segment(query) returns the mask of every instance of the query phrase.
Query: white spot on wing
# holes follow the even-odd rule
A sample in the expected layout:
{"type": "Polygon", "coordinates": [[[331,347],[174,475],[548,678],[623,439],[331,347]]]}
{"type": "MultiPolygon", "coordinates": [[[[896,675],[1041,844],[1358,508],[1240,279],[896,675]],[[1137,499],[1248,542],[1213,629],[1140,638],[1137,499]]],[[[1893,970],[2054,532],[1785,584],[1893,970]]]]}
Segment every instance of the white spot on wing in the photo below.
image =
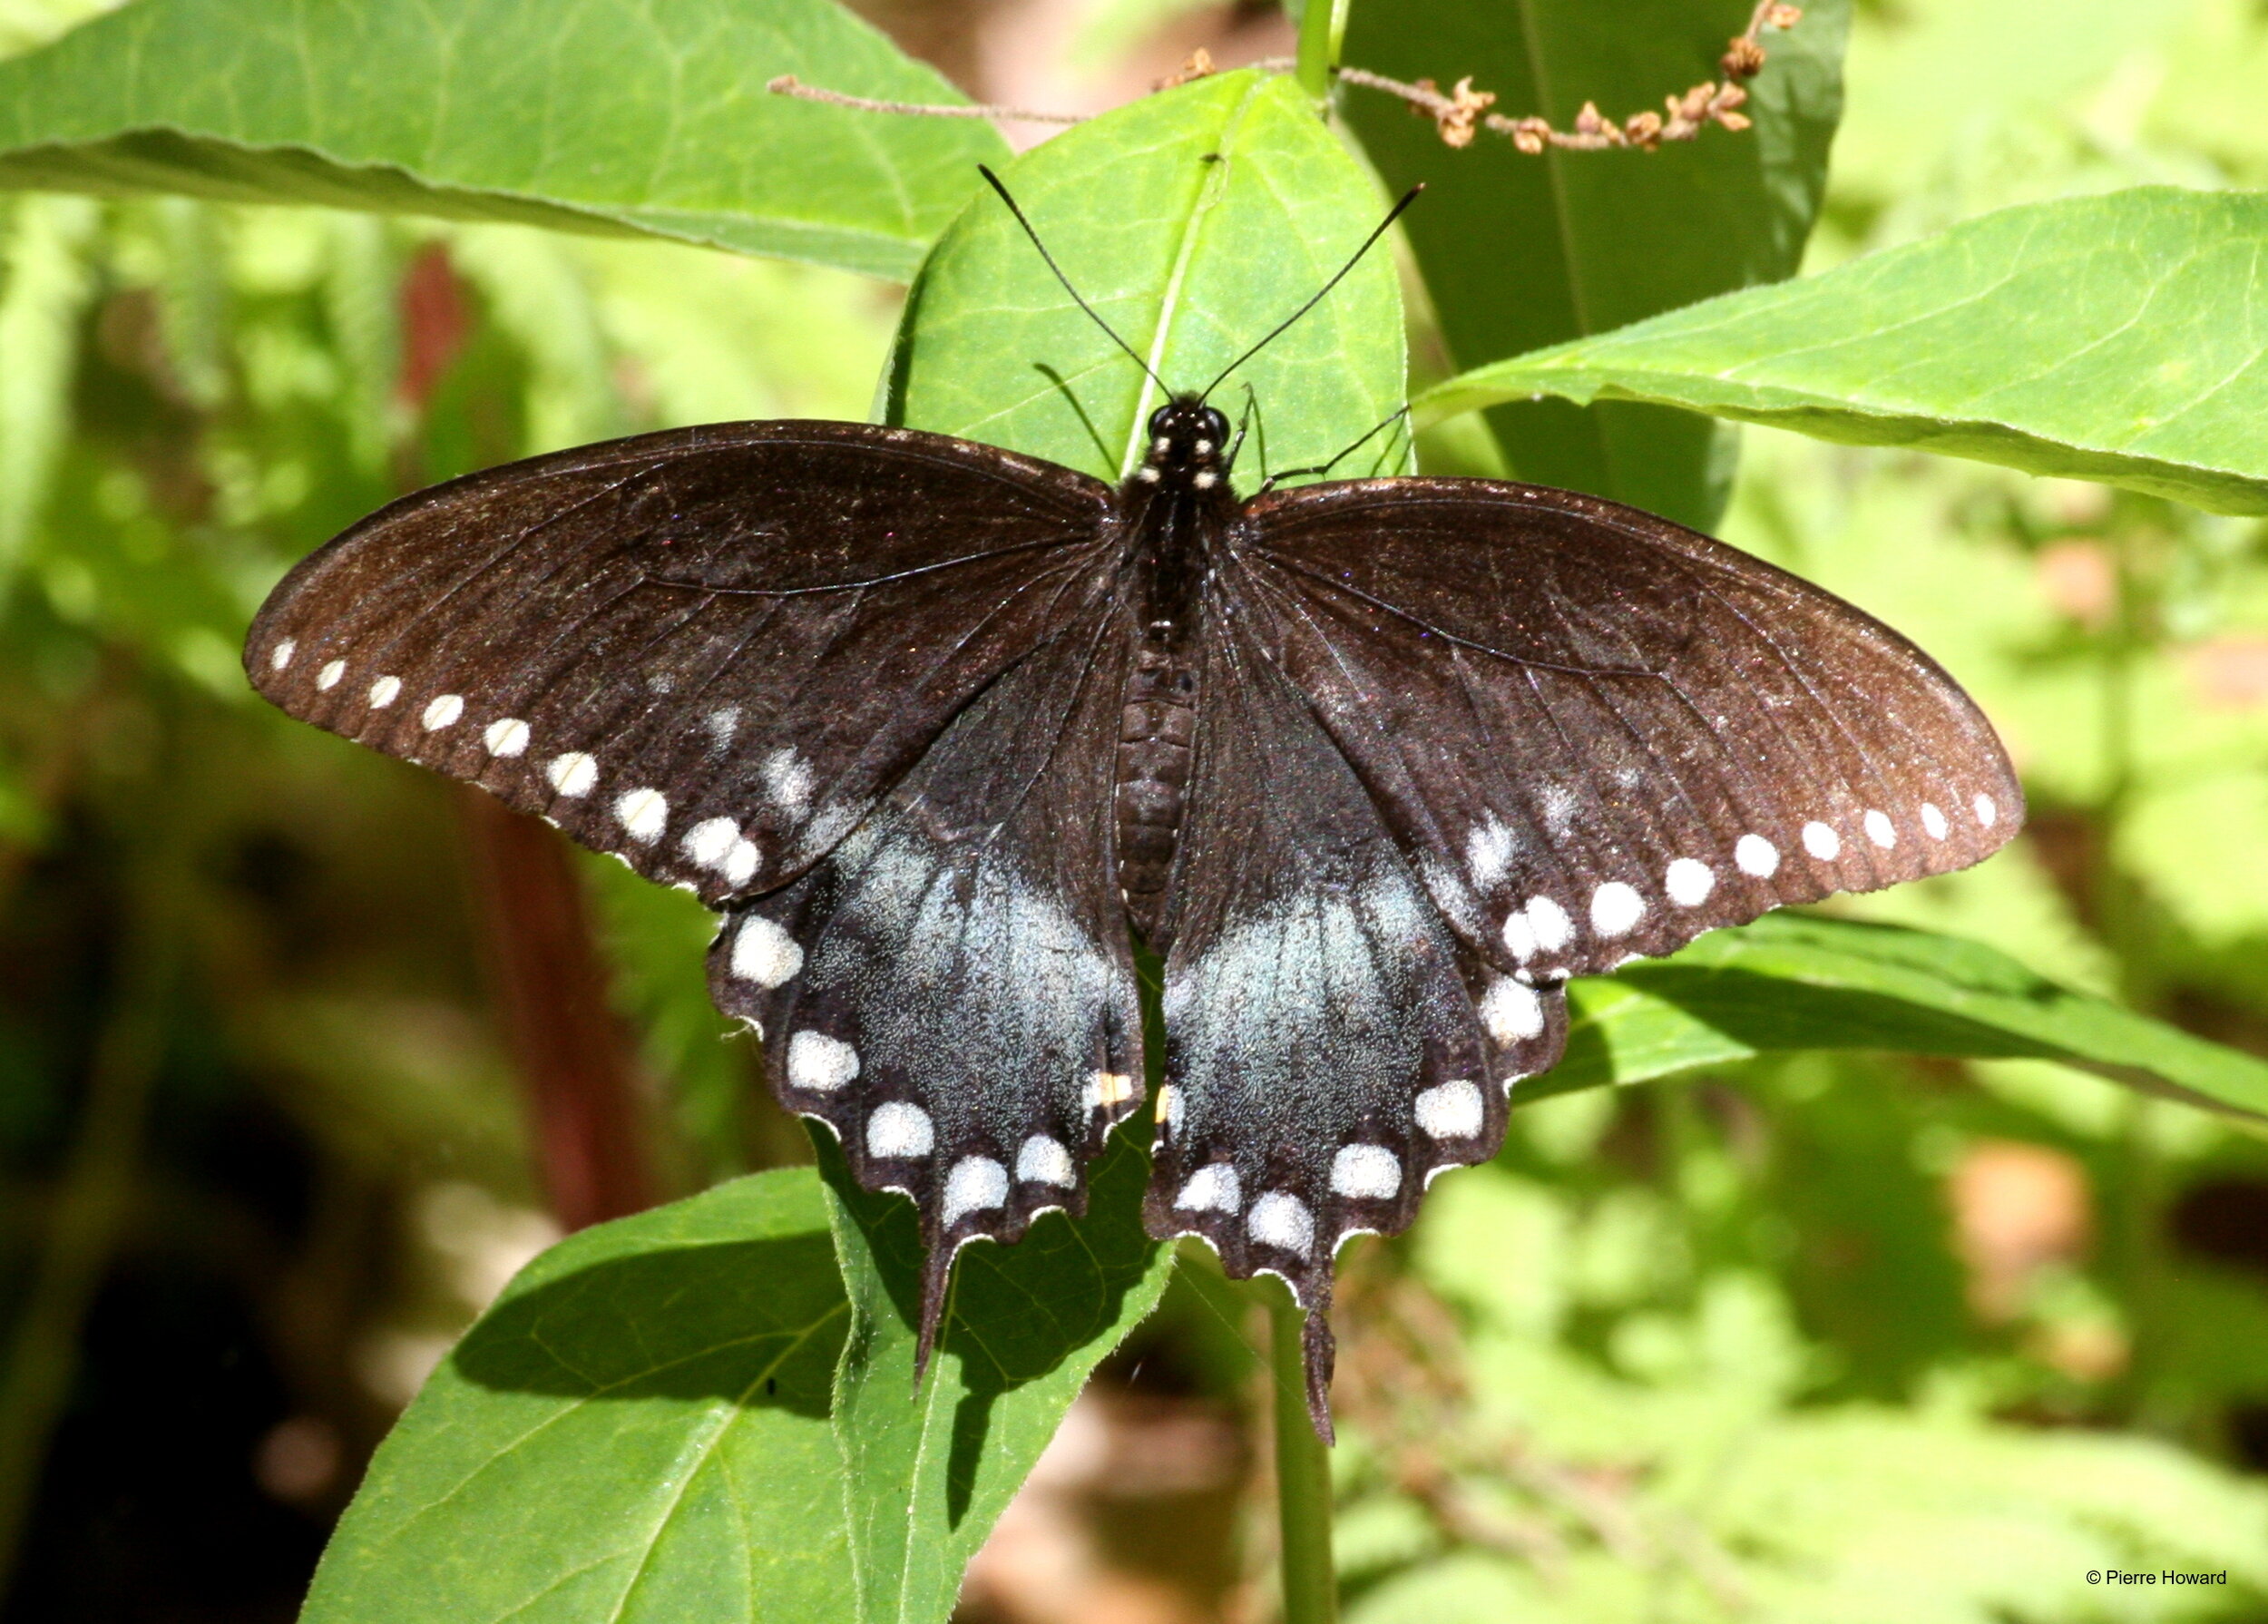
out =
{"type": "Polygon", "coordinates": [[[1978,822],[1984,827],[1991,827],[1998,822],[1999,809],[1991,796],[1980,792],[1974,797],[1973,809],[1978,822]]]}
{"type": "Polygon", "coordinates": [[[1572,821],[1576,806],[1576,798],[1571,791],[1560,785],[1546,785],[1539,794],[1538,802],[1548,831],[1554,836],[1564,835],[1572,821]]]}
{"type": "Polygon", "coordinates": [[[1176,1209],[1187,1210],[1235,1212],[1240,1202],[1240,1183],[1236,1169],[1226,1163],[1212,1163],[1198,1169],[1184,1184],[1175,1201],[1176,1209]]]}
{"type": "Polygon", "coordinates": [[[1769,877],[1775,873],[1780,862],[1780,856],[1776,848],[1761,836],[1752,833],[1742,836],[1734,847],[1735,866],[1744,873],[1757,877],[1769,877]]]}
{"type": "Polygon", "coordinates": [[[1020,1182],[1045,1184],[1061,1188],[1073,1188],[1076,1183],[1076,1173],[1070,1151],[1059,1141],[1047,1134],[1033,1134],[1025,1140],[1020,1149],[1016,1165],[1016,1177],[1020,1182]]]}
{"type": "Polygon", "coordinates": [[[1921,817],[1925,832],[1932,841],[1944,841],[1950,831],[1950,824],[1943,811],[1933,803],[1924,803],[1921,808],[1921,817]]]}
{"type": "Polygon", "coordinates": [[[718,817],[699,821],[689,829],[681,842],[681,849],[689,859],[702,868],[719,868],[728,857],[738,836],[738,827],[731,818],[718,817]]]}
{"type": "Polygon", "coordinates": [[[440,730],[455,724],[462,716],[465,705],[461,695],[445,694],[435,698],[425,707],[421,719],[423,727],[429,731],[440,730]]]}
{"type": "Polygon", "coordinates": [[[1493,888],[1506,876],[1516,847],[1516,839],[1511,830],[1493,814],[1470,832],[1466,844],[1466,864],[1474,886],[1484,891],[1493,888]]]}
{"type": "Polygon", "coordinates": [[[316,685],[318,690],[327,691],[335,687],[343,678],[347,665],[343,660],[334,659],[322,667],[318,675],[316,685]]]}
{"type": "Polygon", "coordinates": [[[830,1092],[839,1089],[858,1076],[861,1062],[853,1045],[815,1032],[800,1030],[789,1040],[787,1068],[791,1086],[814,1092],[830,1092]]]}
{"type": "Polygon", "coordinates": [[[1421,1092],[1413,1102],[1415,1119],[1420,1129],[1434,1140],[1468,1139],[1479,1134],[1484,1123],[1485,1101],[1480,1090],[1472,1081],[1459,1080],[1443,1083],[1421,1092]]]}
{"type": "Polygon", "coordinates": [[[1335,1193],[1348,1198],[1386,1199],[1397,1195],[1403,1177],[1399,1159],[1385,1146],[1356,1144],[1341,1148],[1335,1155],[1331,1171],[1331,1188],[1335,1193]]]}
{"type": "Polygon", "coordinates": [[[391,705],[401,691],[402,684],[399,677],[386,674],[376,680],[368,691],[368,704],[375,709],[382,709],[391,705]]]}
{"type": "Polygon", "coordinates": [[[900,1160],[928,1155],[934,1144],[934,1123],[926,1110],[907,1101],[893,1101],[878,1105],[867,1121],[865,1140],[870,1156],[900,1160]]]}
{"type": "Polygon", "coordinates": [[[1295,1197],[1282,1191],[1271,1191],[1257,1198],[1246,1220],[1248,1233],[1254,1240],[1305,1258],[1311,1253],[1314,1241],[1314,1221],[1306,1205],[1295,1197]]]}
{"type": "Polygon", "coordinates": [[[1665,876],[1665,889],[1671,901],[1679,906],[1689,908],[1700,905],[1714,890],[1715,874],[1708,866],[1696,859],[1681,857],[1669,863],[1665,876]]]}
{"type": "Polygon", "coordinates": [[[753,877],[759,865],[760,856],[758,846],[744,838],[737,840],[723,862],[722,870],[728,882],[736,886],[744,885],[753,877]]]}
{"type": "Polygon", "coordinates": [[[1540,1035],[1546,1027],[1541,1000],[1532,988],[1510,978],[1500,978],[1491,984],[1481,1002],[1479,1013],[1489,1034],[1501,1047],[1540,1035]]]}
{"type": "Polygon", "coordinates": [[[1539,895],[1529,899],[1525,911],[1539,949],[1545,954],[1555,953],[1567,945],[1573,936],[1573,922],[1567,913],[1553,898],[1539,895]]]}
{"type": "Polygon", "coordinates": [[[1524,911],[1515,909],[1505,920],[1502,934],[1507,949],[1518,962],[1524,964],[1536,954],[1538,944],[1533,925],[1524,911]]]}
{"type": "Polygon", "coordinates": [[[736,734],[741,713],[738,706],[726,706],[709,713],[702,724],[709,734],[714,747],[719,748],[728,746],[736,734]]]}
{"type": "Polygon", "coordinates": [[[632,839],[643,843],[651,843],[665,830],[668,817],[668,801],[660,792],[650,788],[640,788],[626,792],[615,801],[616,816],[632,839]]]}
{"type": "Polygon", "coordinates": [[[296,652],[297,648],[296,640],[285,639],[275,646],[271,655],[271,669],[277,671],[284,670],[290,663],[296,652]]]}
{"type": "Polygon", "coordinates": [[[560,795],[570,797],[577,797],[587,794],[596,784],[598,766],[594,757],[585,752],[569,752],[554,758],[546,770],[550,781],[560,795]]]}
{"type": "Polygon", "coordinates": [[[1869,809],[1863,816],[1862,826],[1870,842],[1878,847],[1888,849],[1895,846],[1896,836],[1894,827],[1887,814],[1878,809],[1869,809]]]}
{"type": "Polygon", "coordinates": [[[1138,1091],[1132,1075],[1098,1070],[1089,1075],[1084,1092],[1088,1110],[1105,1110],[1113,1111],[1133,1099],[1138,1091]]]}
{"type": "Polygon", "coordinates": [[[523,754],[530,742],[531,731],[527,723],[520,719],[507,718],[493,722],[484,731],[484,741],[490,753],[498,757],[515,758],[523,754]]]}
{"type": "Polygon", "coordinates": [[[800,811],[809,803],[813,783],[812,769],[791,747],[775,751],[765,760],[760,770],[767,791],[775,800],[791,811],[800,811]]]}
{"type": "Polygon", "coordinates": [[[730,957],[730,968],[735,976],[769,989],[779,987],[796,975],[803,966],[804,951],[780,925],[764,915],[749,915],[737,934],[730,957]]]}
{"type": "Polygon", "coordinates": [[[1815,858],[1823,861],[1834,860],[1840,854],[1843,846],[1839,834],[1822,822],[1813,821],[1805,824],[1801,830],[1801,838],[1806,851],[1815,858]]]}
{"type": "Polygon", "coordinates": [[[969,1155],[956,1163],[949,1173],[943,1193],[940,1219],[941,1225],[949,1226],[970,1212],[1002,1208],[1009,1191],[1008,1173],[999,1161],[988,1157],[969,1155]]]}
{"type": "Polygon", "coordinates": [[[1615,881],[1600,885],[1592,895],[1589,912],[1593,927],[1602,937],[1613,939],[1628,934],[1644,915],[1646,902],[1633,887],[1622,882],[1615,881]]]}

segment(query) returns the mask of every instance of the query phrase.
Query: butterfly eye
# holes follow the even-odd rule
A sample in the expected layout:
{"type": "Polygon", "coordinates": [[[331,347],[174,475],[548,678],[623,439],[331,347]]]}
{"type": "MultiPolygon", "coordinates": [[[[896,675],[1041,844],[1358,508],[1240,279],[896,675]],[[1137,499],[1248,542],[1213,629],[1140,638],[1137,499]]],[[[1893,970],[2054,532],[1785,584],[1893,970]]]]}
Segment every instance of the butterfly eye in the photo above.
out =
{"type": "Polygon", "coordinates": [[[1208,406],[1205,408],[1203,416],[1204,436],[1217,445],[1226,441],[1228,434],[1228,423],[1224,415],[1217,409],[1208,406]]]}
{"type": "Polygon", "coordinates": [[[1167,434],[1169,430],[1171,418],[1176,407],[1173,403],[1169,402],[1155,409],[1149,421],[1149,431],[1154,436],[1167,434]]]}

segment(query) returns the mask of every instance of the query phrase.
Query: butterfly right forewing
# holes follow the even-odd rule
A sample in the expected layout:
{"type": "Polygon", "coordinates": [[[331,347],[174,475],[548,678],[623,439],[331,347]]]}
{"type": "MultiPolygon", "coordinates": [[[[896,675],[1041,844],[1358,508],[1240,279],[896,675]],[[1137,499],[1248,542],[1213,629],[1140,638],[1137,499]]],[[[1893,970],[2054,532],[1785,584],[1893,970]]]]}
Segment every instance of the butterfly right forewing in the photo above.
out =
{"type": "Polygon", "coordinates": [[[2022,792],[1989,723],[1931,659],[1878,621],[1779,569],[1649,514],[1571,493],[1474,480],[1408,479],[1310,486],[1252,503],[1229,580],[1292,681],[1352,766],[1471,952],[1539,986],[1674,949],[1706,930],[1746,921],[1772,908],[1964,867],[1997,849],[2022,822],[2022,792]]]}
{"type": "Polygon", "coordinates": [[[947,437],[852,423],[757,423],[670,431],[533,459],[435,487],[376,514],[301,563],[269,601],[248,640],[247,669],[260,692],[294,716],[484,788],[656,879],[689,887],[712,903],[785,884],[843,836],[971,699],[1107,587],[1109,488],[1075,472],[947,437]]]}

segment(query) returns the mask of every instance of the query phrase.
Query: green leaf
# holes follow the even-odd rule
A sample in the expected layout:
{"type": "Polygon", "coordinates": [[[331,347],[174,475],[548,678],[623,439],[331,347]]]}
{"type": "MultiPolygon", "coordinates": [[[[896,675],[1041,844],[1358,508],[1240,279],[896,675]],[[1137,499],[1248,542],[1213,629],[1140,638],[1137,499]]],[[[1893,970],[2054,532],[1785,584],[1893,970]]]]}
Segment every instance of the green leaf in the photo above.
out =
{"type": "MultiPolygon", "coordinates": [[[[1033,150],[1002,177],[1074,287],[1174,390],[1199,390],[1326,283],[1384,212],[1374,186],[1289,79],[1241,72],[1207,78],[1128,105],[1033,150]]],[[[914,286],[884,390],[884,420],[982,440],[1119,480],[1138,462],[1158,388],[1064,293],[1005,208],[986,190],[952,226],[914,286]]],[[[1327,461],[1401,406],[1405,392],[1403,316],[1391,256],[1374,250],[1328,297],[1226,381],[1214,398],[1237,418],[1249,384],[1258,414],[1238,470],[1240,486],[1253,486],[1261,455],[1274,470],[1327,461]]],[[[1401,472],[1401,441],[1383,435],[1338,472],[1401,472]]]]}
{"type": "MultiPolygon", "coordinates": [[[[864,1620],[945,1620],[953,1611],[963,1569],[1042,1451],[1096,1364],[1158,1303],[1172,1268],[1172,1252],[1145,1235],[1139,1210],[1149,1159],[1132,1134],[1121,1130],[1090,1169],[1090,1214],[1076,1223],[1059,1212],[1041,1218],[1012,1247],[980,1242],[961,1251],[941,1345],[918,1389],[913,1376],[923,1254],[914,1207],[901,1196],[860,1190],[850,1181],[834,1141],[816,1134],[836,1203],[836,1238],[855,1325],[836,1384],[836,1433],[844,1463],[859,1618],[864,1620]]],[[[1149,1116],[1132,1119],[1146,1136],[1149,1116]]]]}
{"type": "MultiPolygon", "coordinates": [[[[1842,110],[1841,72],[1849,0],[1809,4],[1794,30],[1765,35],[1769,62],[1751,85],[1749,132],[1714,129],[1651,154],[1636,151],[1519,152],[1501,136],[1484,132],[1461,152],[1444,147],[1431,124],[1380,93],[1350,86],[1340,93],[1346,117],[1392,186],[1429,185],[1405,224],[1454,366],[1471,367],[1571,338],[1598,334],[1721,292],[1793,275],[1820,205],[1830,142],[1842,110]]],[[[1406,81],[1427,75],[1446,85],[1466,76],[1500,98],[1491,113],[1541,116],[1567,130],[1587,100],[1618,120],[1721,74],[1716,61],[1752,13],[1749,0],[1364,0],[1354,9],[1346,62],[1406,81]]],[[[1722,426],[1651,406],[1614,403],[1580,409],[1549,402],[1500,406],[1490,416],[1508,469],[1518,477],[1625,501],[1706,529],[1720,514],[1731,476],[1732,445],[1722,426]]]]}
{"type": "Polygon", "coordinates": [[[1420,409],[1437,416],[1530,395],[1656,401],[1851,444],[1894,445],[2004,464],[2028,472],[2112,483],[2223,513],[2268,514],[2268,446],[2258,428],[2268,408],[2267,195],[2152,187],[2009,209],[1799,282],[1734,294],[1608,334],[1476,369],[1427,392],[1420,409]]]}
{"type": "Polygon", "coordinates": [[[2092,996],[2063,989],[1984,944],[1916,931],[1803,915],[1770,915],[1745,927],[1707,934],[1668,960],[1628,965],[1609,979],[1579,981],[1570,987],[1572,1021],[1567,1058],[1557,1069],[1519,1091],[1523,1101],[1608,1082],[1628,1083],[1774,1051],[1860,1049],[1953,1057],[2045,1059],[2063,1062],[2150,1091],[2241,1116],[2268,1119],[2268,1063],[2092,996]]]}
{"type": "Polygon", "coordinates": [[[850,1580],[837,1457],[828,1423],[830,1384],[849,1317],[832,1256],[821,1186],[808,1169],[755,1175],[668,1207],[576,1234],[529,1265],[439,1367],[380,1450],[322,1560],[302,1624],[483,1624],[510,1619],[523,1624],[699,1624],[699,1620],[839,1618],[850,1580]]]}
{"type": "Polygon", "coordinates": [[[782,73],[863,96],[934,103],[960,101],[953,87],[828,0],[616,0],[556,9],[503,0],[143,0],[0,67],[0,187],[102,193],[173,191],[230,201],[308,203],[665,237],[904,278],[976,180],[973,165],[1006,155],[1001,138],[979,121],[867,114],[767,94],[767,82],[782,73]]]}

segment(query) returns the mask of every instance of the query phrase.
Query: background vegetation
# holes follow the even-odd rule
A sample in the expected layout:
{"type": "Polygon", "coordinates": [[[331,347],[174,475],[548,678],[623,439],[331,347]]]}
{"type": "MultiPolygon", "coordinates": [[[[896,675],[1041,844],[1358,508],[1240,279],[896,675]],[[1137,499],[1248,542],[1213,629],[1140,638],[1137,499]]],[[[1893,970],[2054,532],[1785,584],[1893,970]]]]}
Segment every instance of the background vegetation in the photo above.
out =
{"type": "MultiPolygon", "coordinates": [[[[610,865],[574,863],[608,993],[635,1112],[634,1159],[593,1168],[553,1130],[605,1089],[588,1052],[543,1069],[543,1003],[498,911],[562,893],[440,781],[292,725],[250,699],[236,664],[243,622],[288,561],[400,490],[515,455],[643,427],[732,417],[866,416],[896,316],[896,289],[839,270],[519,226],[26,191],[5,202],[0,357],[0,1529],[10,1619],[288,1619],[372,1448],[447,1345],[517,1267],[569,1227],[808,1154],[757,1092],[701,989],[702,915],[610,865]]],[[[1570,1094],[1521,1110],[1500,1163],[1443,1181],[1410,1240],[1348,1254],[1339,1555],[1352,1619],[2268,1619],[2268,1148],[2250,1130],[2051,1062],[1800,1053],[1570,1094]],[[2085,1575],[2109,1567],[2226,1571],[2227,1586],[2106,1590],[2085,1575]]],[[[1946,662],[2004,727],[2034,797],[2030,832],[1985,868],[1833,910],[1950,932],[2206,1038],[2268,1055],[2268,559],[2260,523],[2130,491],[1747,429],[1721,532],[1881,613],[1946,662]]],[[[2248,1],[1882,1],[1852,16],[1844,109],[1807,272],[2015,203],[2156,183],[2268,186],[2268,16],[2248,1]]],[[[1256,1326],[1198,1261],[1100,1378],[971,1576],[971,1618],[1195,1619],[1265,1614],[1270,1529],[1256,1516],[1256,1326]]],[[[1138,90],[1191,44],[1288,49],[1268,15],[1117,5],[1085,15],[942,5],[880,18],[969,88],[1061,104],[1138,90]],[[1051,79],[1009,35],[1067,39],[1090,77],[1051,79]]],[[[1598,450],[1548,410],[1492,443],[1461,417],[1423,444],[1436,467],[1598,450]]],[[[1707,504],[1725,441],[1704,426],[1637,417],[1690,477],[1659,503],[1707,504]]],[[[88,11],[64,0],[9,0],[0,45],[29,50],[88,11]]],[[[1357,3],[1349,58],[1392,71],[1397,41],[1357,3]]],[[[1513,329],[1448,338],[1468,363],[1529,347],[1513,329]]],[[[1647,103],[1677,75],[1589,87],[1609,107],[1647,103]]],[[[1655,159],[1577,156],[1608,193],[1655,159]]],[[[1442,322],[1419,318],[1419,367],[1448,372],[1442,322]]],[[[1403,132],[1363,116],[1381,167],[1406,162],[1403,132]]],[[[1506,171],[1529,161],[1498,143],[1454,158],[1506,171]]],[[[906,275],[913,252],[867,245],[871,271],[906,275]]],[[[1651,255],[1706,257],[1667,220],[1651,255]]]]}

